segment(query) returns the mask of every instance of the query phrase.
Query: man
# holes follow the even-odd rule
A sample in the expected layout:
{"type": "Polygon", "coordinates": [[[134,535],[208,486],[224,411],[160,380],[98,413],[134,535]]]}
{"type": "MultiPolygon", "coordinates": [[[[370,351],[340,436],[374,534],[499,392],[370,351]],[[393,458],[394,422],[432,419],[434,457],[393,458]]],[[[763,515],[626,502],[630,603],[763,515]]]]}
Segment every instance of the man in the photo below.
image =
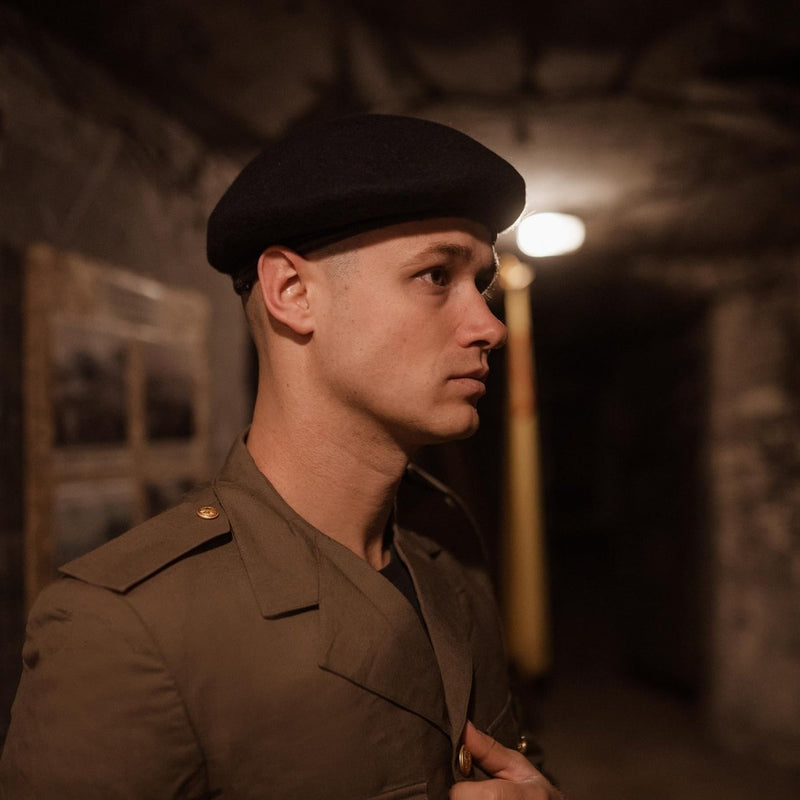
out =
{"type": "Polygon", "coordinates": [[[252,423],[211,487],[198,491],[180,505],[61,569],[65,576],[44,592],[31,614],[22,675],[0,773],[8,800],[27,798],[310,798],[553,798],[557,793],[515,748],[518,734],[510,703],[496,608],[470,523],[454,496],[407,464],[419,446],[468,436],[476,430],[489,353],[504,343],[504,327],[489,311],[484,295],[495,273],[494,237],[516,219],[524,204],[524,183],[513,167],[470,138],[444,126],[411,118],[366,115],[342,119],[290,137],[251,161],[226,193],[209,219],[208,252],[211,265],[231,275],[242,298],[259,359],[259,383],[252,423]]]}

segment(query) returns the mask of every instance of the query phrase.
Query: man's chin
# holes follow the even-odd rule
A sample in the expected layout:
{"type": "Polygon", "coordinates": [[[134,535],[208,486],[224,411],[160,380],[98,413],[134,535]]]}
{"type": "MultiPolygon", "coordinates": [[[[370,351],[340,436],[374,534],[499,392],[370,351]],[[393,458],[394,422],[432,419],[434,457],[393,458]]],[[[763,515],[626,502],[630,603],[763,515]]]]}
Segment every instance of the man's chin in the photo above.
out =
{"type": "Polygon", "coordinates": [[[473,409],[469,417],[462,420],[450,419],[446,423],[441,426],[440,430],[433,432],[433,439],[427,444],[437,444],[452,441],[462,440],[470,437],[476,433],[479,427],[480,422],[477,410],[473,409]]]}

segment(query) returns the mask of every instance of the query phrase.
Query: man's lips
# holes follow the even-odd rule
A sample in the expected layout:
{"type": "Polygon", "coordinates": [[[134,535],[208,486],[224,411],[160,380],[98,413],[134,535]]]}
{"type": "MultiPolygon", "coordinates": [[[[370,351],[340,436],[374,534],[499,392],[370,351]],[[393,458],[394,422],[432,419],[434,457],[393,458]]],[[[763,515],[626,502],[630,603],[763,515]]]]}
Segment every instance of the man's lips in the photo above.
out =
{"type": "Polygon", "coordinates": [[[487,367],[482,367],[469,372],[462,373],[451,376],[450,380],[458,383],[466,388],[471,394],[482,395],[486,392],[486,388],[484,384],[489,371],[487,367]]]}
{"type": "Polygon", "coordinates": [[[460,373],[452,376],[452,379],[470,379],[482,382],[485,382],[489,372],[489,367],[480,367],[469,372],[460,373]]]}

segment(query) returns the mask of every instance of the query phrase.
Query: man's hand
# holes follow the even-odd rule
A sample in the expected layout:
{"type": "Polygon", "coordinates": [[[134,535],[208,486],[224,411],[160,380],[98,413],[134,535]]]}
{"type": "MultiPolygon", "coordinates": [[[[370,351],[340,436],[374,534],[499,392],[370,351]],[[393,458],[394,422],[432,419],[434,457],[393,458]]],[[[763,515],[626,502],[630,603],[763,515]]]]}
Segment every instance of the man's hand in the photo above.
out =
{"type": "Polygon", "coordinates": [[[505,747],[491,737],[479,731],[469,720],[464,730],[463,743],[471,752],[474,762],[493,778],[485,781],[465,781],[454,784],[450,791],[450,800],[560,800],[564,798],[525,757],[520,753],[505,747]]]}

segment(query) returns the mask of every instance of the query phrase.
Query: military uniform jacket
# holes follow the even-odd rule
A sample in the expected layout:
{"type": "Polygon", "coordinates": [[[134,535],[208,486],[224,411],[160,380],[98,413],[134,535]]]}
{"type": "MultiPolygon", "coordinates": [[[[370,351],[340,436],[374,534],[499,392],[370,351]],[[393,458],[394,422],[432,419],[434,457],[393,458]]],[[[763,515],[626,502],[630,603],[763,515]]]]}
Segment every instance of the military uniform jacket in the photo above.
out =
{"type": "Polygon", "coordinates": [[[449,785],[462,778],[457,764],[461,733],[467,717],[511,747],[516,741],[497,611],[490,585],[476,555],[474,533],[451,495],[414,476],[399,498],[439,529],[428,536],[407,529],[416,518],[399,510],[394,544],[412,574],[425,625],[405,598],[381,573],[303,520],[281,498],[256,467],[240,439],[214,483],[177,506],[61,569],[65,575],[43,592],[31,612],[23,655],[23,671],[0,769],[6,800],[225,798],[229,800],[400,798],[446,798],[449,785]]]}

